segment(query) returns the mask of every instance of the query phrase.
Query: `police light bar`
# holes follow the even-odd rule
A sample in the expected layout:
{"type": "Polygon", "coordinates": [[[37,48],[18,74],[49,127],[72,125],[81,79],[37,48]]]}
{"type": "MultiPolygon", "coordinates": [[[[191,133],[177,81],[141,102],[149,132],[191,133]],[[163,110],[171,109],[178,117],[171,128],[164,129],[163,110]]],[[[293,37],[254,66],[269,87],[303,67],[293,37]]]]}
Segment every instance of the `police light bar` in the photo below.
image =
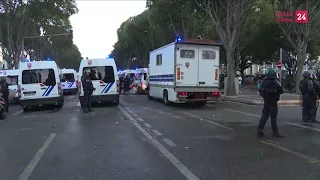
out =
{"type": "Polygon", "coordinates": [[[222,41],[217,40],[213,40],[197,39],[186,39],[179,37],[178,37],[175,42],[177,43],[186,44],[192,44],[207,45],[217,45],[222,46],[222,41]]]}

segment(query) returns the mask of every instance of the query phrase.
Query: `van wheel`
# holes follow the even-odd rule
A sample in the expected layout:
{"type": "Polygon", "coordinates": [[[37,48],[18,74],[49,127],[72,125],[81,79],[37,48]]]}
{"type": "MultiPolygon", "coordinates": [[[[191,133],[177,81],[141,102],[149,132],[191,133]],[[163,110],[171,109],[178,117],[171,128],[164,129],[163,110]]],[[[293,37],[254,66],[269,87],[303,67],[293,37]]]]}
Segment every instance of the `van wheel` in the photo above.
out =
{"type": "Polygon", "coordinates": [[[114,105],[117,105],[115,106],[119,105],[119,99],[118,97],[114,103],[114,105]]]}
{"type": "Polygon", "coordinates": [[[23,107],[23,111],[26,112],[27,112],[31,109],[28,107],[23,107]]]}
{"type": "Polygon", "coordinates": [[[163,95],[163,101],[166,106],[170,105],[170,102],[168,100],[168,94],[167,90],[164,90],[163,95]]]}

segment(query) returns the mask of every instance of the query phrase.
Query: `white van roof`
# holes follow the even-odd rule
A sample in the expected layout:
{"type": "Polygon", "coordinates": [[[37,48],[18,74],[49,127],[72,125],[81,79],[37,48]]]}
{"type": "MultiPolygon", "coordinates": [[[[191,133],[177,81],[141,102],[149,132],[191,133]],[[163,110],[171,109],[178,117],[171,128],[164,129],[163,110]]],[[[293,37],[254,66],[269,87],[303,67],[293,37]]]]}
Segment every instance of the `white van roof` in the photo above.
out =
{"type": "Polygon", "coordinates": [[[19,65],[20,69],[19,67],[20,70],[31,69],[48,69],[52,68],[57,70],[58,68],[58,67],[55,61],[34,61],[30,62],[20,62],[20,67],[19,65]]]}
{"type": "Polygon", "coordinates": [[[60,69],[60,73],[62,74],[71,73],[75,73],[77,72],[73,69],[67,69],[63,68],[65,69],[60,69]]]}
{"type": "Polygon", "coordinates": [[[13,76],[18,76],[19,74],[19,70],[17,69],[13,70],[0,70],[0,77],[13,76]]]}
{"type": "MultiPolygon", "coordinates": [[[[116,67],[115,60],[112,58],[102,58],[98,59],[85,59],[81,60],[80,65],[80,67],[101,66],[114,66],[116,67]]],[[[114,69],[116,70],[118,69],[114,69]]]]}

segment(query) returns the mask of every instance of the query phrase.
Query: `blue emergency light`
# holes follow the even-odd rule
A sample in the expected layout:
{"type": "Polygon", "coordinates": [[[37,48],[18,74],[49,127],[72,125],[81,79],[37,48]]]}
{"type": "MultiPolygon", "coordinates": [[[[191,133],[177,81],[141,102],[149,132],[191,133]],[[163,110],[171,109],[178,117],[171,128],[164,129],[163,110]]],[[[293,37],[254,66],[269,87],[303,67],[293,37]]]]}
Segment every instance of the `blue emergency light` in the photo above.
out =
{"type": "Polygon", "coordinates": [[[51,58],[49,57],[45,60],[47,61],[51,61],[51,58]]]}
{"type": "Polygon", "coordinates": [[[108,59],[112,58],[112,54],[108,55],[107,59],[108,59]]]}
{"type": "Polygon", "coordinates": [[[183,38],[184,39],[182,36],[178,36],[176,39],[177,42],[183,42],[183,38]]]}

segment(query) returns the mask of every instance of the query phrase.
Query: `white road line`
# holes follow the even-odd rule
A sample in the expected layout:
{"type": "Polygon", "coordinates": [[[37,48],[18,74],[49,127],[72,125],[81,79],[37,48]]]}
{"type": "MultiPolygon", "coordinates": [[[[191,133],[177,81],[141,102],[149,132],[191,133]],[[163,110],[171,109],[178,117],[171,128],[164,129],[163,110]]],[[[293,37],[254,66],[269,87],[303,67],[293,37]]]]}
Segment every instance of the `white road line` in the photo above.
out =
{"type": "Polygon", "coordinates": [[[19,176],[19,180],[28,180],[28,179],[33,171],[37,165],[41,158],[44,154],[46,150],[49,146],[51,142],[52,142],[56,135],[56,133],[52,133],[48,138],[43,145],[37,152],[33,158],[25,169],[23,173],[19,176]]]}
{"type": "Polygon", "coordinates": [[[167,144],[172,147],[175,147],[177,145],[169,139],[165,138],[161,139],[167,144]]]}
{"type": "Polygon", "coordinates": [[[136,117],[138,117],[138,115],[134,113],[132,115],[136,117]]]}
{"type": "Polygon", "coordinates": [[[81,107],[81,105],[79,101],[77,104],[77,107],[81,107]]]}
{"type": "Polygon", "coordinates": [[[319,163],[320,161],[311,157],[307,156],[295,151],[293,151],[284,147],[278,145],[273,143],[261,140],[260,142],[264,144],[269,145],[271,146],[279,149],[292,154],[304,159],[308,160],[311,163],[319,163]]]}
{"type": "Polygon", "coordinates": [[[20,129],[15,129],[12,131],[20,131],[33,130],[37,128],[22,128],[20,129]]]}
{"type": "Polygon", "coordinates": [[[211,124],[225,129],[230,131],[234,131],[234,129],[228,127],[212,121],[207,119],[202,118],[198,116],[185,112],[182,112],[185,114],[189,116],[197,118],[202,120],[203,121],[204,121],[211,124]]]}
{"type": "Polygon", "coordinates": [[[149,128],[153,128],[152,127],[150,124],[146,123],[144,123],[145,126],[149,128]]]}
{"type": "Polygon", "coordinates": [[[23,110],[20,110],[16,112],[13,114],[15,116],[20,114],[23,113],[23,110]]]}
{"type": "Polygon", "coordinates": [[[158,136],[162,136],[163,134],[157,130],[152,130],[154,134],[156,134],[158,136]]]}
{"type": "Polygon", "coordinates": [[[139,117],[136,118],[136,119],[142,122],[145,120],[139,117]]]}
{"type": "Polygon", "coordinates": [[[246,115],[260,118],[262,116],[259,115],[248,113],[235,110],[230,109],[226,109],[226,107],[224,110],[233,112],[246,115]]]}
{"type": "Polygon", "coordinates": [[[145,130],[137,123],[133,121],[134,119],[133,117],[120,106],[118,106],[118,107],[126,117],[132,121],[133,123],[144,135],[162,154],[179,170],[188,180],[201,180],[194,174],[172,154],[157,140],[154,138],[145,130]]]}
{"type": "Polygon", "coordinates": [[[303,128],[312,130],[320,132],[320,129],[318,128],[310,127],[298,124],[294,123],[286,122],[283,124],[288,124],[289,125],[303,128]]]}
{"type": "Polygon", "coordinates": [[[134,112],[130,110],[128,110],[129,113],[134,114],[134,112]]]}

